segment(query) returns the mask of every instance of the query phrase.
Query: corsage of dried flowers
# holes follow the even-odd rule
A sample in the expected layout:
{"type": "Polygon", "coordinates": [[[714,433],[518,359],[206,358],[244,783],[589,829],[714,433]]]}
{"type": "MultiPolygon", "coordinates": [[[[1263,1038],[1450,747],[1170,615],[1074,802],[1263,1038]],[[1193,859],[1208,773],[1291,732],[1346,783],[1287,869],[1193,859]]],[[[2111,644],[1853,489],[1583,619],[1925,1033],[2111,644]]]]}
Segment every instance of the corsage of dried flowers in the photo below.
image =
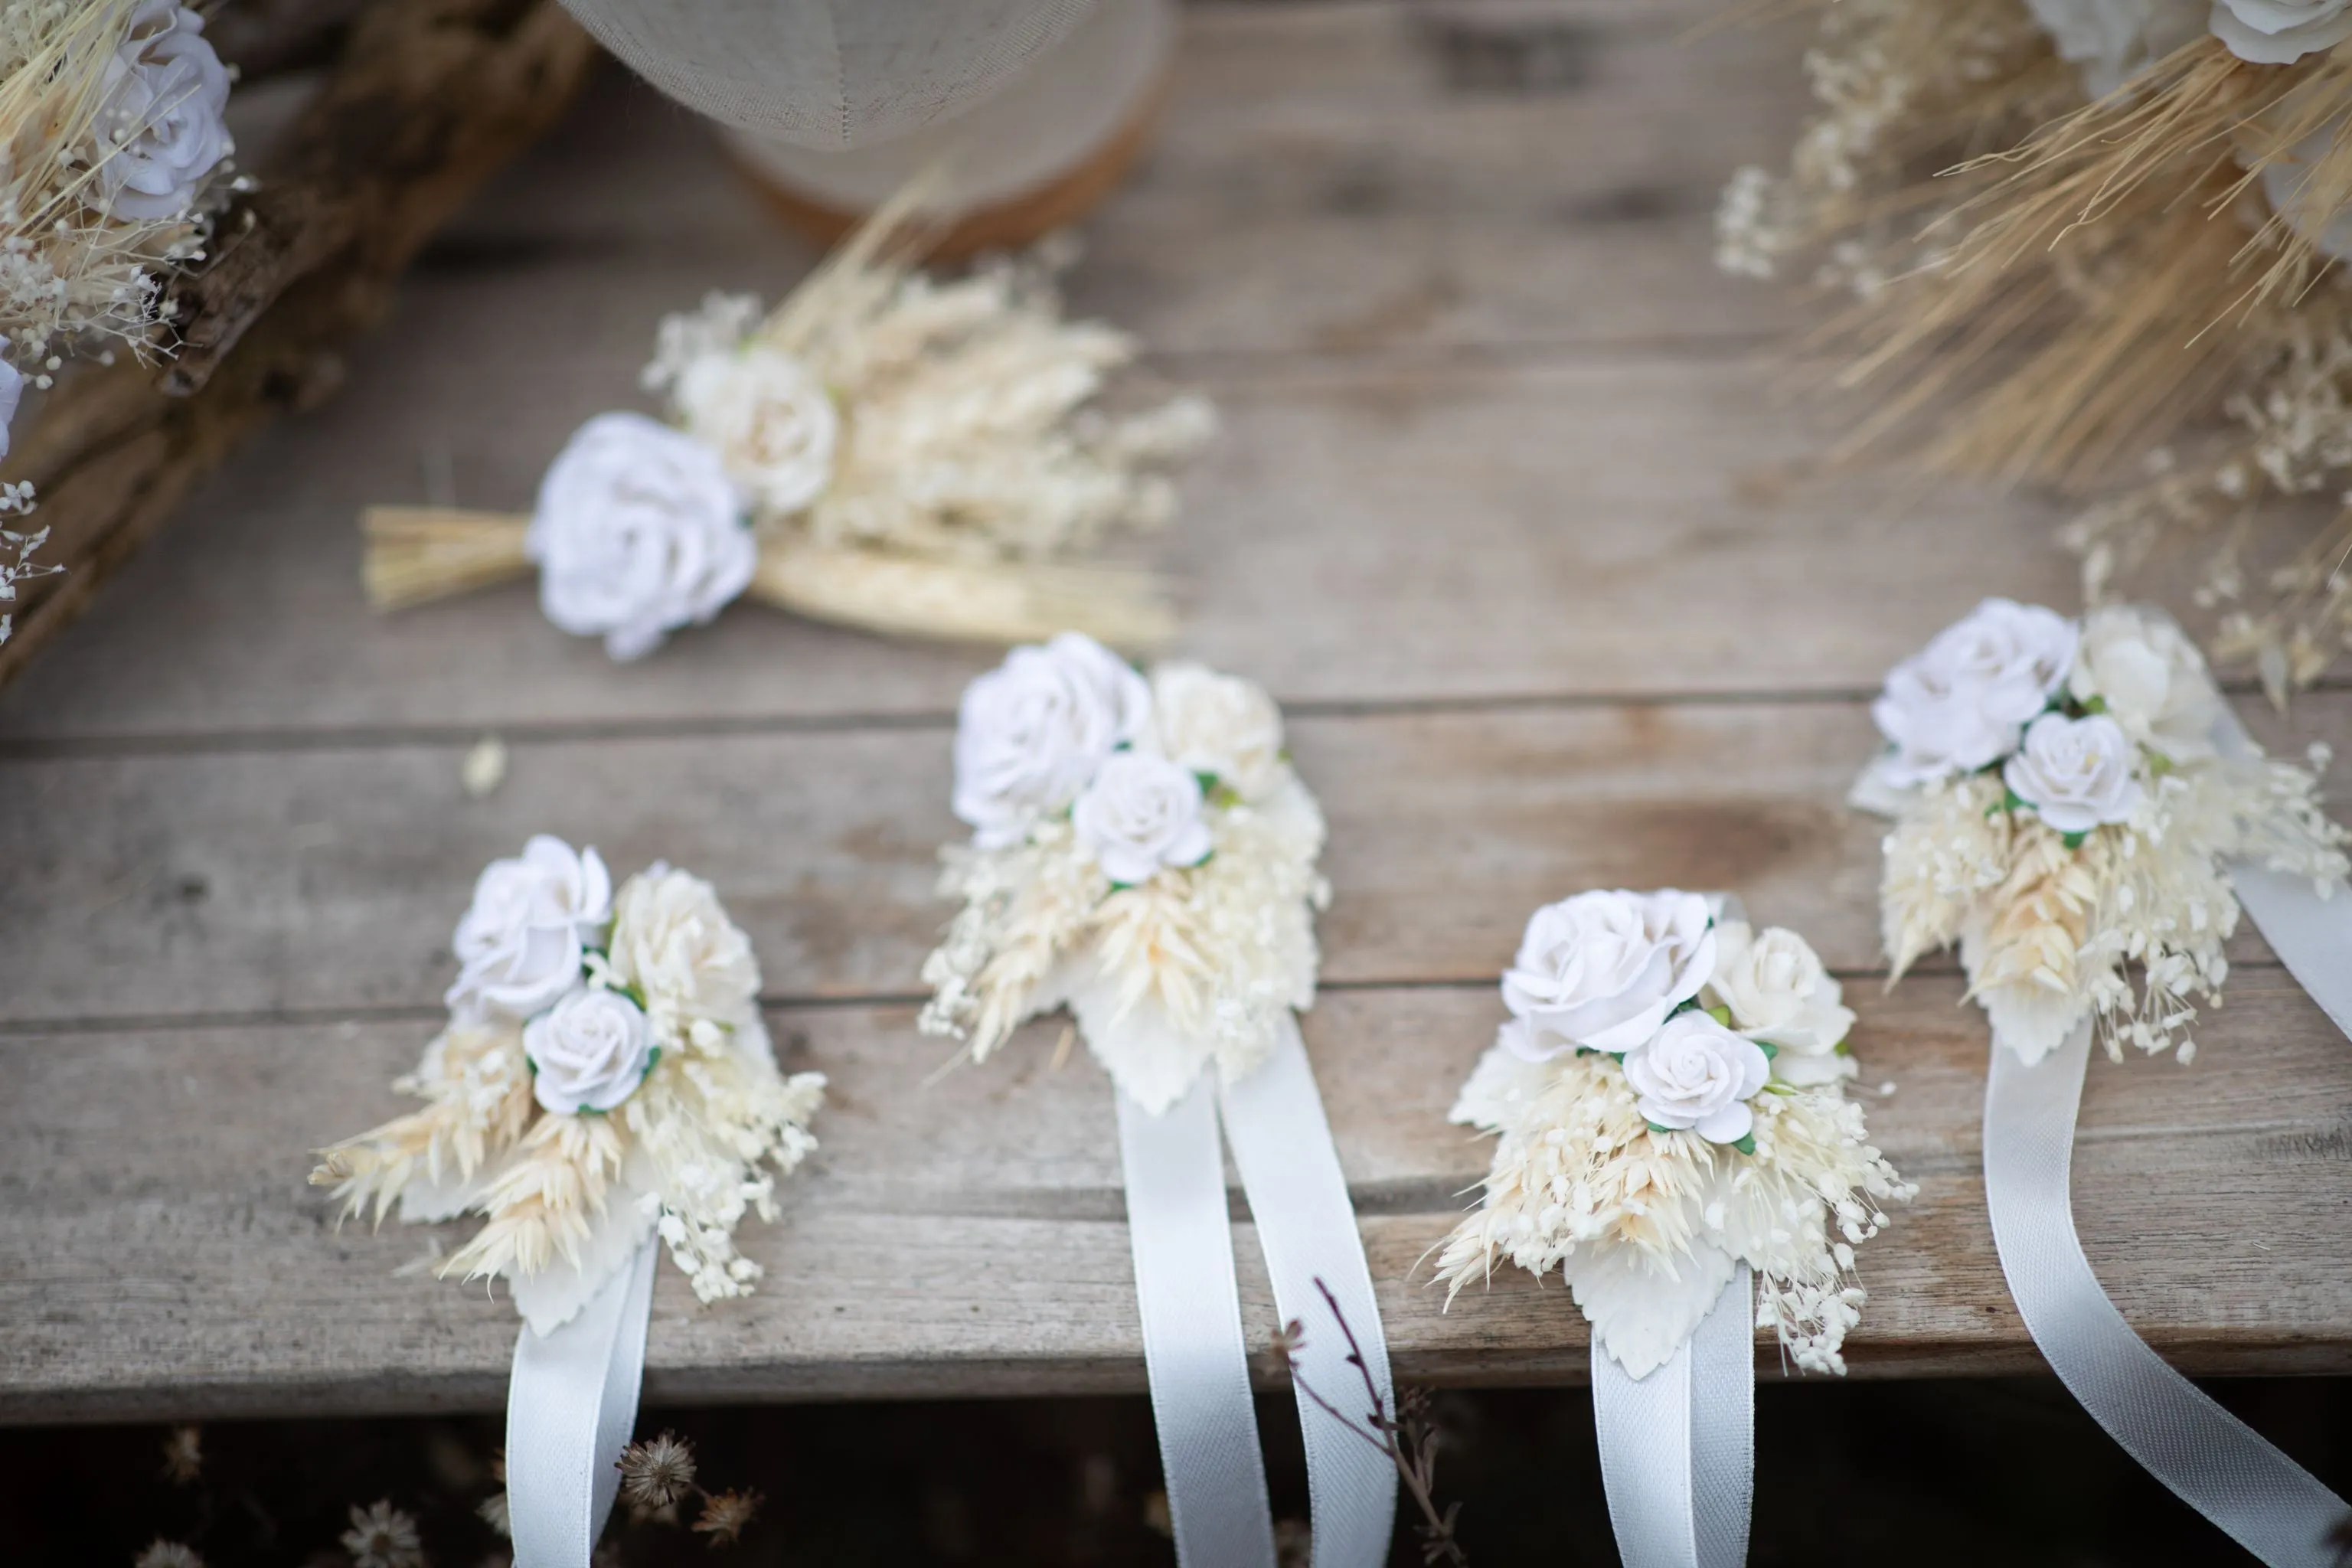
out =
{"type": "Polygon", "coordinates": [[[974,1061],[986,1058],[1024,1019],[1068,1004],[1088,1045],[1121,1089],[1154,1114],[1177,1100],[1213,1058],[1229,1083],[1251,1072],[1271,1051],[1294,1010],[1311,1006],[1318,957],[1312,918],[1329,895],[1316,868],[1325,832],[1318,806],[1288,764],[1278,708],[1257,684],[1189,663],[1162,663],[1147,678],[1089,637],[1066,632],[1043,646],[1016,648],[998,669],[972,682],[962,701],[956,746],[955,812],[975,830],[970,845],[949,847],[940,892],[964,904],[922,972],[935,994],[920,1018],[924,1031],[963,1038],[974,1061]]]}
{"type": "Polygon", "coordinates": [[[1892,671],[1872,713],[1889,745],[1856,784],[1854,803],[1895,818],[1885,841],[1881,910],[1886,951],[1898,975],[1921,955],[1957,942],[1973,994],[1988,1011],[1995,1036],[2032,1063],[2054,1049],[2088,1016],[2112,1058],[2128,1044],[2190,1059],[2197,998],[2217,1001],[2228,969],[2224,948],[2241,916],[2227,862],[2244,861],[2309,881],[2323,899],[2345,883],[2347,833],[2321,813],[2316,775],[2327,753],[2315,745],[2308,767],[2269,759],[2242,736],[2192,642],[2161,612],[2125,606],[2097,608],[2078,623],[2045,608],[1990,598],[1892,671]]]}
{"type": "Polygon", "coordinates": [[[598,853],[542,835],[483,871],[453,941],[462,971],[446,996],[450,1021],[399,1089],[428,1100],[428,1106],[324,1151],[311,1182],[332,1188],[347,1215],[372,1208],[379,1224],[396,1201],[403,1220],[429,1223],[478,1213],[488,1222],[439,1268],[443,1275],[504,1277],[530,1328],[544,1335],[571,1319],[656,1233],[704,1301],[750,1293],[761,1270],[737,1252],[731,1236],[747,1209],[775,1218],[774,1173],[791,1172],[815,1144],[806,1127],[823,1099],[821,1074],[780,1075],[757,1006],[759,974],[749,943],[704,880],[659,863],[614,889],[598,853]]]}
{"type": "Polygon", "coordinates": [[[1883,1205],[1915,1194],[1868,1140],[1862,1109],[1843,1093],[1858,1068],[1845,1044],[1854,1016],[1812,949],[1793,931],[1749,926],[1728,900],[1671,890],[1586,892],[1535,911],[1501,990],[1511,1016],[1461,1091],[1450,1119],[1500,1135],[1481,1203],[1444,1244],[1437,1272],[1454,1295],[1504,1258],[1538,1275],[1559,1268],[1601,1348],[1637,1380],[1664,1364],[1699,1326],[1744,1261],[1759,1277],[1756,1325],[1773,1329],[1799,1367],[1843,1373],[1842,1343],[1866,1298],[1853,1276],[1855,1248],[1888,1223],[1883,1205]]]}
{"type": "Polygon", "coordinates": [[[547,470],[531,519],[425,509],[375,508],[367,514],[366,591],[378,608],[399,608],[539,569],[542,609],[562,630],[602,638],[613,658],[635,659],[748,592],[796,614],[883,633],[1013,643],[1074,626],[1126,647],[1155,644],[1173,627],[1158,584],[1147,573],[1078,561],[1114,531],[1159,526],[1175,514],[1174,489],[1162,470],[1196,450],[1214,426],[1207,402],[1183,395],[1140,412],[1114,416],[1098,403],[1108,377],[1134,356],[1131,340],[1104,325],[1064,321],[1049,255],[988,264],[955,281],[937,282],[912,266],[925,235],[919,188],[883,209],[768,315],[751,297],[711,294],[698,311],[665,319],[643,384],[667,399],[668,424],[631,413],[602,414],[584,424],[547,470]]]}

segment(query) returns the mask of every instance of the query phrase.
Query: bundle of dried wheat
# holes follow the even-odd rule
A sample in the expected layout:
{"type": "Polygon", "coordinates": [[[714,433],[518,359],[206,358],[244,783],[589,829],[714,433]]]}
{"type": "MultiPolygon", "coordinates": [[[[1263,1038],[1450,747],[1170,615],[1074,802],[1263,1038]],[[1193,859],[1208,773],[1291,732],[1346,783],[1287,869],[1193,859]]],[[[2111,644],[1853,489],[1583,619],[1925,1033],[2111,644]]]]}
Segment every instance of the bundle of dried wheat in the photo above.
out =
{"type": "Polygon", "coordinates": [[[2274,700],[2317,676],[2352,631],[2352,584],[2340,568],[2352,542],[2352,511],[2315,526],[2300,498],[2341,492],[2352,479],[2352,295],[2335,264],[2352,249],[2351,0],[1843,0],[1827,9],[1808,68],[1824,110],[1801,135],[1786,177],[1747,168],[1735,176],[1719,214],[1720,266],[1767,278],[1810,258],[1813,284],[1845,300],[1811,341],[1834,386],[1874,397],[1839,457],[1909,453],[1940,472],[2048,485],[2090,504],[2062,535],[2084,557],[2086,593],[2101,600],[2170,546],[2201,539],[2210,549],[2199,601],[2221,612],[2220,649],[2255,660],[2274,700]]]}

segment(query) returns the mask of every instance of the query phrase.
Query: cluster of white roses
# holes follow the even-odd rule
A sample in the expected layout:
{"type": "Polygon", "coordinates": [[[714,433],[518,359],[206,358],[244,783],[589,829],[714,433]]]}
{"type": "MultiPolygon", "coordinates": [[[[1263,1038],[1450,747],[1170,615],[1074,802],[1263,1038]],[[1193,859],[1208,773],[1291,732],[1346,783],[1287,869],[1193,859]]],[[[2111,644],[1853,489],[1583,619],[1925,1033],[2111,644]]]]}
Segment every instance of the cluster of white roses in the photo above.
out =
{"type": "Polygon", "coordinates": [[[1880,1204],[1910,1192],[1866,1140],[1860,1108],[1843,1099],[1843,1085],[1859,1070],[1844,1044],[1855,1017],[1809,943],[1785,928],[1755,929],[1717,899],[1670,890],[1586,892],[1535,911],[1501,992],[1511,1015],[1454,1105],[1453,1120],[1500,1135],[1481,1205],[1446,1242],[1438,1272],[1455,1290],[1504,1257],[1537,1273],[1560,1268],[1604,1346],[1638,1377],[1666,1359],[1712,1305],[1740,1260],[1762,1275],[1758,1321],[1778,1330],[1801,1366],[1840,1371],[1839,1347],[1864,1297],[1848,1279],[1855,1247],[1886,1223],[1880,1204]]]}
{"type": "Polygon", "coordinates": [[[1654,1131],[1693,1131],[1708,1142],[1753,1152],[1751,1100],[1771,1082],[1813,1089],[1853,1076],[1857,1067],[1842,1049],[1855,1016],[1842,1004],[1842,989],[1801,935],[1780,927],[1755,931],[1744,921],[1717,920],[1706,897],[1675,890],[1643,893],[1589,891],[1537,910],[1528,924],[1514,966],[1502,979],[1502,997],[1514,1016],[1498,1036],[1498,1045],[1526,1061],[1541,1062],[1570,1051],[1606,1054],[1617,1058],[1654,1131]]]}
{"type": "Polygon", "coordinates": [[[1068,1002],[1095,1051],[1134,1098],[1156,1110],[1181,1093],[1205,1059],[1243,1072],[1262,1058],[1283,1015],[1311,1001],[1316,956],[1310,920],[1325,891],[1314,868],[1323,836],[1319,812],[1286,763],[1279,709],[1259,686],[1192,663],[1163,663],[1147,678],[1089,637],[1067,632],[1043,645],[1021,647],[966,689],[956,739],[953,810],[974,829],[971,847],[951,847],[943,889],[966,905],[923,973],[936,992],[923,1027],[968,1038],[976,1058],[991,1052],[1024,1016],[1068,1002]]]}
{"type": "Polygon", "coordinates": [[[108,339],[142,343],[162,305],[161,269],[201,256],[205,204],[235,151],[224,121],[231,75],[203,35],[204,18],[176,0],[100,0],[97,4],[11,5],[0,22],[0,89],[13,140],[0,164],[0,458],[8,450],[7,428],[25,380],[45,387],[61,363],[58,351],[108,339]]]}
{"type": "Polygon", "coordinates": [[[2215,995],[2228,970],[2222,946],[2239,917],[2226,867],[2240,859],[2308,877],[2324,891],[2345,877],[2344,834],[2319,811],[2315,771],[2263,759],[2237,732],[2195,645],[2161,613],[2126,606],[2103,606],[2077,624],[2046,609],[1992,598],[1894,668],[1872,712],[1889,746],[1856,784],[1854,804],[1895,816],[1881,892],[1886,948],[1898,973],[1922,953],[1957,941],[1972,985],[2003,1042],[2035,1060],[2095,1013],[2113,1052],[2126,1037],[2146,1051],[2189,1047],[2179,1030],[2196,1016],[2189,994],[2215,995]],[[2126,980],[2135,963],[2144,974],[2141,995],[2126,980]]]}
{"type": "Polygon", "coordinates": [[[615,889],[598,853],[543,834],[483,870],[452,942],[462,969],[446,997],[451,1021],[404,1088],[427,1099],[428,1107],[329,1150],[315,1180],[334,1186],[349,1210],[400,1203],[404,1218],[431,1221],[478,1211],[490,1223],[447,1262],[445,1271],[506,1276],[533,1324],[545,1329],[574,1312],[646,1235],[658,1232],[705,1300],[747,1292],[760,1270],[732,1248],[732,1229],[747,1207],[772,1215],[772,1179],[762,1162],[788,1172],[814,1144],[804,1129],[822,1098],[821,1076],[780,1077],[757,1011],[759,975],[747,936],[730,921],[708,882],[659,863],[615,889]]]}
{"type": "Polygon", "coordinates": [[[953,807],[983,849],[1024,844],[1038,823],[1066,810],[1079,847],[1116,887],[1142,883],[1164,869],[1198,866],[1214,847],[1206,816],[1216,794],[1239,803],[1262,799],[1286,776],[1279,710],[1257,685],[1189,663],[1162,664],[1149,680],[1112,652],[1081,634],[1063,633],[1045,645],[1015,649],[999,668],[972,681],[961,700],[956,742],[953,807]]]}
{"type": "Polygon", "coordinates": [[[668,374],[676,427],[634,413],[607,413],[590,419],[572,438],[544,476],[527,539],[526,551],[541,568],[541,605],[551,623],[572,635],[601,636],[612,658],[628,661],[650,652],[677,628],[708,622],[751,584],[760,559],[754,524],[799,514],[823,494],[830,479],[841,418],[831,396],[802,362],[771,348],[737,342],[709,342],[668,374]]]}

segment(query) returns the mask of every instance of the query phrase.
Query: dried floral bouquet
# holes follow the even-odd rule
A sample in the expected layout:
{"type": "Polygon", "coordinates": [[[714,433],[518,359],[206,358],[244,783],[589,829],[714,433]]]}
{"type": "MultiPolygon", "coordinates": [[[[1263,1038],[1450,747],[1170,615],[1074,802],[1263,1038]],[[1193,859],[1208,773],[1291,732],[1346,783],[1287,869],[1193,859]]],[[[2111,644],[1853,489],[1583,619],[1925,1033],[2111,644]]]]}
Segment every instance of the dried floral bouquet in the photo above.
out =
{"type": "MultiPolygon", "coordinates": [[[[176,0],[14,0],[0,8],[0,458],[26,384],[47,389],[68,355],[168,353],[167,281],[177,270],[201,260],[219,204],[244,182],[231,178],[233,145],[223,122],[232,78],[203,35],[203,17],[176,0]]],[[[0,527],[0,607],[15,601],[18,581],[45,572],[33,559],[44,534],[0,527]]],[[[0,483],[0,525],[32,510],[31,487],[0,483]]],[[[11,632],[10,616],[0,611],[0,642],[11,632]]]]}
{"type": "Polygon", "coordinates": [[[2352,510],[2312,526],[2352,481],[2352,297],[2338,262],[2352,250],[2352,5],[2331,0],[1841,0],[1826,5],[1806,68],[1822,110],[1800,136],[1786,175],[1740,170],[1719,211],[1720,265],[1756,277],[1798,274],[1844,302],[1809,344],[1841,388],[1867,390],[1874,400],[1840,455],[1907,449],[1935,470],[2051,485],[2086,504],[2061,535],[2080,554],[2094,603],[2194,540],[2206,552],[2198,602],[2221,613],[2219,651],[2253,660],[2274,700],[2321,673],[2352,629],[2352,510]]]}
{"type": "Polygon", "coordinates": [[[409,508],[374,508],[367,516],[366,589],[379,608],[400,608],[539,568],[542,609],[562,630],[603,637],[614,658],[635,658],[747,593],[803,616],[881,632],[959,640],[1019,642],[1075,626],[1122,646],[1150,647],[1173,629],[1160,587],[1149,574],[1082,559],[1114,531],[1158,527],[1175,514],[1174,490],[1164,470],[1197,448],[1214,426],[1209,405],[1189,395],[1122,415],[1102,405],[1108,378],[1134,357],[1132,341],[1105,325],[1063,321],[1050,252],[992,262],[943,283],[913,266],[928,232],[919,186],[882,210],[770,313],[751,297],[711,294],[698,310],[665,319],[643,384],[667,399],[668,424],[627,412],[601,415],[582,427],[547,471],[530,520],[409,508]]]}
{"type": "Polygon", "coordinates": [[[311,1182],[331,1187],[348,1215],[372,1208],[379,1223],[396,1202],[404,1219],[428,1223],[478,1213],[488,1223],[439,1268],[443,1275],[505,1278],[525,1319],[542,1335],[566,1321],[656,1233],[704,1301],[751,1293],[761,1268],[736,1250],[732,1234],[747,1210],[773,1219],[775,1173],[790,1173],[815,1144],[806,1128],[823,1096],[820,1074],[780,1075],[757,1006],[759,973],[745,934],[731,923],[707,881],[659,864],[614,889],[598,854],[540,835],[517,857],[486,868],[453,943],[464,968],[448,994],[449,1023],[400,1088],[429,1104],[325,1151],[311,1182]]]}
{"type": "Polygon", "coordinates": [[[1665,1363],[1699,1326],[1743,1261],[1758,1274],[1757,1326],[1772,1329],[1799,1367],[1843,1373],[1842,1345],[1866,1297],[1853,1273],[1855,1248],[1888,1223],[1883,1205],[1915,1194],[1868,1140],[1863,1111],[1843,1090],[1859,1068],[1846,1044],[1854,1016],[1812,949],[1793,931],[1753,927],[1717,899],[1670,889],[1586,892],[1535,911],[1502,991],[1511,1016],[1462,1089],[1450,1119],[1499,1136],[1481,1202],[1444,1243],[1436,1270],[1452,1296],[1506,1259],[1538,1275],[1560,1269],[1603,1349],[1638,1380],[1665,1363]]]}

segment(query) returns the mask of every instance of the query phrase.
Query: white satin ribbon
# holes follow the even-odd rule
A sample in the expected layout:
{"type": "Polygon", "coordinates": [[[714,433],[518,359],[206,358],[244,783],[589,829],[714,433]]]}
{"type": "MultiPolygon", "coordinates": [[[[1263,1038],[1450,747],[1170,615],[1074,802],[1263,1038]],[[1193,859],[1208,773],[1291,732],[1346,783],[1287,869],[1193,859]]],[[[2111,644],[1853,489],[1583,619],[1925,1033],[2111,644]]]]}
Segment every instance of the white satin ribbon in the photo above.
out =
{"type": "Polygon", "coordinates": [[[1690,1339],[1644,1378],[1635,1379],[1594,1340],[1591,1352],[1591,1381],[1595,1424],[1612,1526],[1624,1568],[1738,1568],[1746,1560],[1753,1489],[1754,1423],[1754,1304],[1750,1268],[1743,1262],[1690,1339]]]}
{"type": "MultiPolygon", "coordinates": [[[[1239,1309],[1219,1130],[1220,1110],[1272,1279],[1278,1314],[1307,1326],[1298,1364],[1314,1389],[1370,1432],[1364,1374],[1347,1363],[1349,1345],[1316,1281],[1328,1288],[1353,1336],[1385,1415],[1395,1408],[1385,1342],[1356,1220],[1302,1041],[1294,1022],[1259,1068],[1221,1092],[1206,1072],[1183,1099],[1156,1117],[1122,1093],[1117,1097],[1132,1251],[1149,1380],[1179,1562],[1187,1568],[1274,1568],[1275,1546],[1239,1309]]],[[[1317,1568],[1376,1568],[1387,1560],[1398,1479],[1392,1462],[1361,1436],[1349,1433],[1299,1393],[1317,1568]]]]}
{"type": "Polygon", "coordinates": [[[2081,1249],[2071,1213],[2069,1184],[2074,1127],[2093,1030],[2087,1019],[2060,1048],[2032,1066],[1997,1040],[1993,1045],[1984,1124],[1984,1160],[1988,1205],[2000,1262],[2013,1298],[2037,1346],[2074,1398],[2148,1472],[2271,1568],[2328,1568],[2336,1559],[2325,1538],[2348,1511],[2341,1500],[2164,1363],[2132,1330],[2104,1292],[2081,1249]]]}
{"type": "MultiPolygon", "coordinates": [[[[1281,1319],[1305,1326],[1305,1344],[1296,1356],[1305,1383],[1370,1432],[1374,1413],[1392,1416],[1395,1405],[1384,1334],[1357,1222],[1302,1038],[1293,1017],[1266,1061],[1237,1084],[1223,1085],[1220,1098],[1225,1132],[1245,1191],[1281,1319]],[[1349,1365],[1349,1339],[1331,1315],[1334,1302],[1351,1333],[1365,1371],[1349,1365]]],[[[1318,1568],[1377,1568],[1387,1562],[1400,1477],[1391,1458],[1343,1429],[1301,1389],[1297,1394],[1308,1474],[1314,1561],[1318,1568]]]]}
{"type": "Polygon", "coordinates": [[[1130,1240],[1150,1388],[1178,1559],[1185,1568],[1270,1568],[1276,1562],[1237,1296],[1213,1088],[1205,1072],[1183,1098],[1155,1117],[1122,1092],[1117,1097],[1130,1240]]]}
{"type": "Polygon", "coordinates": [[[510,1378],[505,1462],[515,1568],[585,1568],[620,1487],[617,1461],[634,1429],[659,1245],[649,1237],[574,1318],[544,1336],[526,1325],[520,1331],[510,1378]]]}

